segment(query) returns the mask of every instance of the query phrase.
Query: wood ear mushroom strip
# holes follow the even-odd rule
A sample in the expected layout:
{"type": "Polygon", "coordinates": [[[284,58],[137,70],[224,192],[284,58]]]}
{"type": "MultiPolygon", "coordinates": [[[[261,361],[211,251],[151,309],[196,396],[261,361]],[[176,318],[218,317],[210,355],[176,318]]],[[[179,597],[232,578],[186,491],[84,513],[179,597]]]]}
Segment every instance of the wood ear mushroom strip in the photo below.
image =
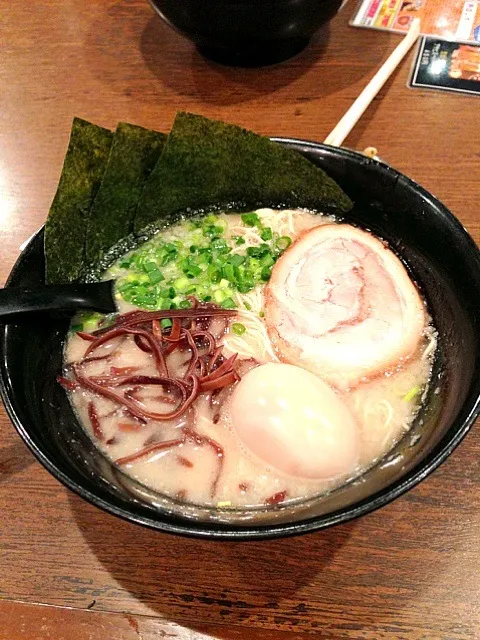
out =
{"type": "Polygon", "coordinates": [[[196,306],[192,309],[148,312],[132,312],[119,316],[113,325],[95,332],[92,340],[87,333],[80,336],[90,342],[83,359],[72,367],[73,379],[60,376],[57,381],[70,391],[77,385],[109,400],[126,409],[133,416],[139,419],[166,421],[176,418],[185,412],[202,392],[211,392],[228,386],[239,380],[240,376],[234,369],[236,354],[226,359],[222,356],[215,337],[206,329],[197,329],[197,320],[202,318],[223,317],[227,319],[236,312],[208,306],[204,307],[196,306]],[[152,354],[158,375],[152,376],[119,375],[117,368],[108,375],[99,378],[85,374],[85,363],[89,361],[98,348],[116,338],[132,336],[138,349],[152,354]],[[176,397],[175,408],[168,412],[151,411],[130,392],[132,385],[160,385],[176,397]],[[190,359],[184,376],[180,378],[171,375],[168,370],[166,356],[184,345],[190,349],[190,359]],[[163,330],[158,323],[159,318],[173,319],[171,328],[163,330]],[[202,354],[198,348],[199,343],[203,345],[202,354]]]}

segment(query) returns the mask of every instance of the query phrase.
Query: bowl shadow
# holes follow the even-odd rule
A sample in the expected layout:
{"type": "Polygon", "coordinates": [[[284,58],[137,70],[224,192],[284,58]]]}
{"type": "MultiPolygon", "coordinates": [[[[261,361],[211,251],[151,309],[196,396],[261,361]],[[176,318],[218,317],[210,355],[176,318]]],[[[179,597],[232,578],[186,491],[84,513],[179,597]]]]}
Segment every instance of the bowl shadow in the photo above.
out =
{"type": "Polygon", "coordinates": [[[125,2],[119,2],[105,10],[91,26],[86,38],[84,51],[89,69],[101,83],[120,90],[124,97],[134,99],[136,103],[167,105],[182,109],[181,98],[186,98],[190,101],[218,106],[226,106],[245,103],[281,91],[283,103],[303,103],[313,101],[345,89],[373,72],[383,58],[389,46],[389,38],[378,38],[378,34],[348,27],[348,15],[344,10],[315,34],[307,48],[286,63],[256,68],[228,67],[209,61],[198,52],[194,44],[163,22],[147,4],[129,7],[125,2]],[[362,55],[352,57],[348,52],[362,48],[362,55]],[[342,33],[348,28],[348,47],[342,33]],[[96,61],[90,65],[89,58],[96,61]]]}
{"type": "Polygon", "coordinates": [[[35,463],[35,459],[25,447],[23,443],[19,441],[11,445],[0,448],[0,484],[11,481],[14,476],[22,472],[35,463]]]}
{"type": "Polygon", "coordinates": [[[146,25],[141,37],[140,47],[143,58],[147,67],[160,84],[167,87],[176,95],[218,105],[231,105],[250,101],[263,95],[274,93],[295,82],[309,71],[317,59],[325,55],[330,37],[330,30],[328,24],[318,32],[310,45],[288,62],[268,66],[247,68],[222,65],[203,56],[192,43],[163,23],[159,17],[154,16],[146,25]],[[167,35],[166,30],[172,32],[167,35]]]}
{"type": "Polygon", "coordinates": [[[283,92],[285,102],[306,102],[325,97],[353,84],[370,73],[381,62],[388,44],[385,40],[372,39],[371,34],[361,34],[366,51],[361,60],[354,60],[348,66],[338,60],[341,50],[340,43],[334,41],[337,32],[346,26],[346,18],[340,14],[334,21],[325,25],[313,37],[309,45],[301,52],[287,62],[269,66],[253,68],[231,67],[218,64],[205,58],[182,36],[171,29],[155,16],[146,24],[141,40],[142,56],[151,72],[159,81],[179,95],[219,105],[228,105],[251,101],[259,97],[277,92],[292,85],[292,91],[283,92]],[[182,57],[179,53],[178,46],[174,46],[174,39],[179,39],[191,49],[190,64],[182,69],[182,57]],[[325,70],[323,81],[313,79],[310,71],[318,66],[325,70]],[[338,74],[330,71],[338,66],[338,74]],[[166,30],[171,32],[167,38],[166,30]]]}
{"type": "Polygon", "coordinates": [[[181,538],[147,529],[119,519],[113,520],[109,517],[95,518],[91,506],[71,493],[69,500],[72,514],[83,537],[98,560],[117,583],[150,610],[168,620],[200,630],[205,624],[244,624],[253,619],[258,622],[272,618],[277,613],[283,615],[292,607],[291,616],[298,616],[303,612],[289,600],[295,600],[295,594],[314,580],[316,575],[332,563],[336,554],[349,539],[356,524],[352,522],[318,533],[264,542],[228,542],[181,538]],[[122,549],[122,562],[119,562],[119,549],[122,549]]]}

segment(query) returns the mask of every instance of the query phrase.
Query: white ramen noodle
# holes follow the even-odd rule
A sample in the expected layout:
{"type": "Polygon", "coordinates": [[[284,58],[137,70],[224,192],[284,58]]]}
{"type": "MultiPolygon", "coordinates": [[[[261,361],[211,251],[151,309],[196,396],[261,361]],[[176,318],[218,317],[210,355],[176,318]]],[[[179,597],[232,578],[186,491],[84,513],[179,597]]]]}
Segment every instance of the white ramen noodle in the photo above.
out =
{"type": "MultiPolygon", "coordinates": [[[[256,212],[259,224],[246,224],[239,214],[220,214],[208,223],[218,231],[233,260],[241,266],[248,247],[261,248],[288,237],[293,243],[274,265],[267,265],[272,275],[241,292],[222,276],[208,292],[202,283],[207,273],[215,273],[214,265],[189,259],[188,252],[202,257],[197,248],[210,246],[192,223],[183,221],[156,234],[149,255],[165,256],[158,250],[182,253],[176,260],[148,264],[147,279],[131,276],[133,254],[122,257],[104,276],[118,278],[127,291],[133,281],[152,310],[150,283],[154,282],[159,297],[169,291],[172,306],[180,307],[189,295],[203,297],[206,306],[227,309],[226,314],[209,318],[205,331],[212,334],[219,358],[210,369],[208,364],[189,372],[192,350],[186,337],[180,348],[169,348],[165,337],[161,338],[169,375],[180,381],[175,388],[159,382],[159,358],[149,341],[170,334],[176,325],[155,325],[150,337],[135,334],[121,332],[97,347],[86,333],[99,327],[83,326],[84,333],[72,331],[65,347],[65,374],[71,402],[82,424],[105,455],[139,483],[179,501],[198,505],[242,508],[265,506],[318,496],[353,479],[384,457],[410,429],[428,388],[436,346],[436,335],[425,306],[405,269],[389,249],[366,233],[353,230],[353,242],[365,242],[371,252],[380,246],[395,267],[384,277],[382,261],[363,268],[348,254],[348,268],[337,263],[345,241],[332,241],[334,274],[327,273],[324,257],[316,253],[315,270],[294,286],[296,301],[283,295],[289,263],[306,265],[307,253],[300,250],[315,227],[326,228],[316,234],[321,238],[354,229],[329,217],[302,211],[275,211],[264,208],[256,212]],[[334,347],[327,345],[327,338],[337,340],[325,310],[332,302],[337,305],[332,312],[343,335],[353,336],[350,305],[365,304],[359,324],[375,320],[377,334],[363,333],[361,345],[350,344],[351,358],[336,359],[334,347]],[[373,294],[378,314],[366,298],[382,276],[388,291],[395,291],[399,302],[390,316],[382,308],[380,294],[373,294]],[[177,395],[191,392],[193,376],[207,384],[184,411],[168,420],[156,418],[175,411],[177,395]],[[396,318],[405,311],[404,296],[412,295],[415,323],[408,327],[396,318]],[[212,390],[207,382],[224,362],[226,385],[212,390]],[[365,346],[366,334],[373,344],[381,344],[382,354],[374,358],[365,346]],[[181,263],[188,281],[176,272],[181,263]],[[406,332],[410,331],[403,350],[399,346],[406,332]],[[267,297],[275,286],[275,305],[267,297]],[[300,342],[308,324],[309,338],[300,342]],[[332,277],[351,278],[339,284],[332,277]],[[334,356],[325,365],[326,350],[334,356]],[[340,285],[344,287],[344,300],[339,298],[340,285]],[[369,363],[361,361],[362,348],[369,363]]],[[[137,308],[118,293],[121,313],[137,308]]],[[[182,331],[193,335],[201,329],[188,319],[182,331]]],[[[208,345],[198,337],[196,347],[201,357],[208,345]]],[[[247,263],[258,267],[255,256],[247,263]]]]}

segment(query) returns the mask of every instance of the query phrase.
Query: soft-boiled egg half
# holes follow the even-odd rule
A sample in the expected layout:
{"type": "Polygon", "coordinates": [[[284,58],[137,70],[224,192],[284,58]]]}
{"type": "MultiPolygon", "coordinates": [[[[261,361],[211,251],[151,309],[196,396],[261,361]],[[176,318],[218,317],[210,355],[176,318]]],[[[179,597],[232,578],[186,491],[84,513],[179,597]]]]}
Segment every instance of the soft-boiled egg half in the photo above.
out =
{"type": "Polygon", "coordinates": [[[298,366],[280,363],[268,363],[250,370],[237,385],[231,401],[231,417],[233,426],[238,436],[248,449],[270,466],[292,476],[315,479],[327,479],[353,472],[357,464],[359,455],[359,430],[356,421],[338,394],[314,374],[298,366]]]}

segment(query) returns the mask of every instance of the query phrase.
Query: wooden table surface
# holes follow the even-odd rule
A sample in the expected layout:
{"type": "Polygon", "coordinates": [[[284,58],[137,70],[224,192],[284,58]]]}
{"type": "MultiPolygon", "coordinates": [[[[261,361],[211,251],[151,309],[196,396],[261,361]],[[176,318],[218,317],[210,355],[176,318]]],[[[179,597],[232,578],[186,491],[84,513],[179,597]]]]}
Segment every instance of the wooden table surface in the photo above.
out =
{"type": "MultiPolygon", "coordinates": [[[[149,640],[154,638],[247,640],[338,639],[480,639],[480,434],[475,427],[447,462],[428,479],[394,503],[358,521],[304,537],[270,542],[236,543],[197,541],[152,532],[107,515],[66,490],[37,463],[18,437],[2,407],[0,417],[0,639],[149,640]]],[[[57,184],[74,114],[113,129],[120,119],[167,131],[177,110],[188,110],[243,125],[260,133],[322,140],[398,41],[398,36],[348,27],[354,6],[350,2],[325,33],[297,58],[276,67],[253,70],[226,68],[205,61],[187,41],[164,25],[144,0],[46,0],[42,2],[3,2],[1,10],[0,100],[0,283],[4,282],[18,254],[20,244],[43,224],[57,184]]],[[[480,241],[480,135],[478,98],[406,88],[411,57],[402,64],[345,143],[352,148],[378,147],[381,157],[431,190],[459,217],[476,240],[480,241]]]]}

